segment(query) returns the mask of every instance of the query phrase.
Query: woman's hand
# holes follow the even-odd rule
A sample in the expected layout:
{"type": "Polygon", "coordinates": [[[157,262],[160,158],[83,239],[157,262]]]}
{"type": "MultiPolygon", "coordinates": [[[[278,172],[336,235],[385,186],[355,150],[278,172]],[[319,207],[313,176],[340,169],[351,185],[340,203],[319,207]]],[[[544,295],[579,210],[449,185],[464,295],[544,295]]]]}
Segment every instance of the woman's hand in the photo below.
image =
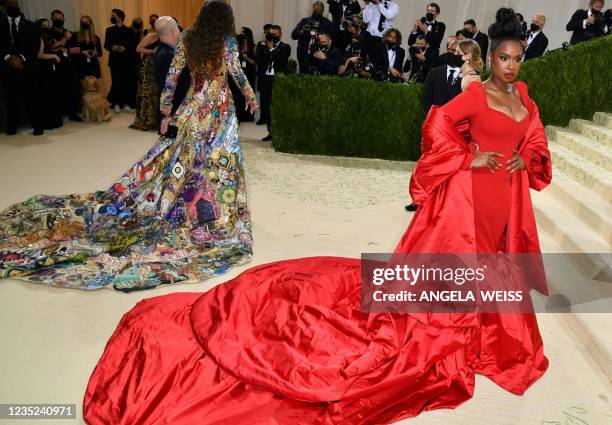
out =
{"type": "Polygon", "coordinates": [[[61,59],[59,55],[53,55],[53,56],[52,60],[59,64],[61,61],[61,59]]]}
{"type": "Polygon", "coordinates": [[[160,134],[164,135],[167,133],[168,129],[171,119],[169,116],[165,116],[162,120],[160,126],[160,134]]]}
{"type": "Polygon", "coordinates": [[[506,171],[513,172],[518,170],[522,170],[526,168],[526,166],[525,162],[519,154],[517,149],[515,148],[513,151],[515,155],[509,160],[507,162],[508,167],[507,165],[506,171]]]}
{"type": "Polygon", "coordinates": [[[474,159],[471,165],[471,168],[487,168],[493,173],[497,170],[501,168],[501,164],[497,160],[498,157],[503,158],[504,155],[498,152],[489,151],[485,152],[481,152],[478,144],[474,142],[475,148],[474,155],[474,159]]]}
{"type": "Polygon", "coordinates": [[[172,107],[171,106],[167,106],[164,105],[160,106],[160,113],[166,117],[170,116],[171,114],[172,107]]]}
{"type": "Polygon", "coordinates": [[[249,111],[253,115],[258,108],[258,105],[256,100],[255,98],[251,98],[247,103],[245,110],[249,111]]]}

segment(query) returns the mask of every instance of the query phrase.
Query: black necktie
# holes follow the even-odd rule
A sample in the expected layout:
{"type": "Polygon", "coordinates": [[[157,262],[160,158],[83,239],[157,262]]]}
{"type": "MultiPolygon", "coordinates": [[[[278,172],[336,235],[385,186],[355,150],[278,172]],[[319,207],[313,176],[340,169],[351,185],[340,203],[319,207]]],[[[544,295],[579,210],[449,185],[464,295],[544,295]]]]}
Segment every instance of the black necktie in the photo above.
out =
{"type": "MultiPolygon", "coordinates": [[[[382,14],[381,14],[379,22],[378,30],[381,32],[384,30],[384,24],[386,20],[386,17],[382,14]]],[[[384,3],[384,6],[387,10],[388,8],[388,3],[386,0],[384,3]]]]}
{"type": "Polygon", "coordinates": [[[13,47],[16,43],[18,34],[17,24],[16,23],[16,18],[12,18],[11,27],[11,35],[13,47]]]}
{"type": "Polygon", "coordinates": [[[454,81],[454,75],[456,71],[454,69],[450,69],[450,74],[449,72],[448,80],[447,81],[449,86],[452,86],[454,81]]]}

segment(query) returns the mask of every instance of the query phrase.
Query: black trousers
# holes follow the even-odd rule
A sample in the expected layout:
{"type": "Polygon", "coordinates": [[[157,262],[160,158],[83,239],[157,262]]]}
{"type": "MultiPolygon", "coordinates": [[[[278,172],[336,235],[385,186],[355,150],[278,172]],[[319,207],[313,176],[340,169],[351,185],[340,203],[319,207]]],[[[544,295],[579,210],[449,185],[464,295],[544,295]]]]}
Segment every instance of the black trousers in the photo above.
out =
{"type": "Polygon", "coordinates": [[[136,108],[137,74],[138,70],[131,58],[127,57],[116,61],[110,68],[111,72],[112,83],[110,91],[107,98],[109,102],[113,106],[117,105],[121,107],[126,106],[126,105],[132,108],[136,108]]]}
{"type": "Polygon", "coordinates": [[[36,74],[35,69],[29,68],[22,70],[17,70],[5,64],[2,70],[2,79],[4,86],[6,98],[7,114],[7,132],[12,132],[16,131],[21,123],[22,112],[25,110],[28,119],[35,131],[44,129],[40,118],[40,110],[36,93],[37,85],[35,81],[36,74]]]}
{"type": "Polygon", "coordinates": [[[273,87],[275,76],[264,76],[260,77],[259,81],[260,97],[261,119],[266,121],[267,127],[269,133],[271,130],[271,111],[272,97],[273,87]]]}

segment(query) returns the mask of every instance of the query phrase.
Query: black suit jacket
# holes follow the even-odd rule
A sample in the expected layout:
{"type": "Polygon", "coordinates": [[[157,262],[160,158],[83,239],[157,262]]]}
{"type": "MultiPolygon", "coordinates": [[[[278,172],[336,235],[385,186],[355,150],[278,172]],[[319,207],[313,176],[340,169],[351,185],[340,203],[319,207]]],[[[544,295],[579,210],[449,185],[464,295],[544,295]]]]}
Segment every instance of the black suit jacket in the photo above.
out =
{"type": "MultiPolygon", "coordinates": [[[[155,77],[158,89],[158,93],[161,95],[165,87],[166,80],[175,52],[171,46],[161,41],[158,46],[154,57],[155,77]]],[[[188,68],[184,68],[178,80],[173,100],[172,113],[174,114],[185,98],[190,85],[190,76],[188,68]]]]}
{"type": "Polygon", "coordinates": [[[593,25],[587,25],[586,30],[583,26],[583,21],[588,18],[588,10],[577,10],[572,17],[566,26],[566,31],[573,31],[572,38],[571,36],[570,44],[574,44],[599,36],[605,35],[604,26],[595,24],[593,25]]]}
{"type": "Polygon", "coordinates": [[[341,1],[337,0],[327,0],[329,7],[330,14],[332,15],[332,22],[337,35],[341,30],[340,26],[342,17],[347,16],[358,15],[361,11],[361,7],[358,1],[351,1],[348,6],[346,13],[343,13],[343,6],[341,1]]]}
{"type": "Polygon", "coordinates": [[[487,58],[486,60],[489,44],[489,39],[487,35],[480,31],[474,36],[474,39],[478,44],[481,50],[481,57],[484,64],[488,63],[487,62],[487,58]]]}
{"type": "Polygon", "coordinates": [[[8,55],[13,55],[25,58],[24,67],[27,71],[35,69],[37,55],[41,42],[40,34],[33,22],[28,20],[21,14],[16,43],[12,43],[11,40],[9,18],[5,13],[0,16],[0,60],[2,64],[2,70],[5,71],[11,68],[4,59],[8,55]]]}
{"type": "Polygon", "coordinates": [[[104,47],[109,52],[109,66],[112,67],[124,61],[129,61],[132,56],[136,53],[136,49],[138,42],[137,36],[131,28],[124,25],[120,27],[114,25],[106,29],[104,47]],[[120,45],[126,48],[126,51],[122,53],[114,52],[112,50],[112,45],[120,45]]]}
{"type": "Polygon", "coordinates": [[[402,73],[406,52],[402,47],[396,47],[396,55],[395,59],[394,64],[389,64],[389,60],[388,49],[385,44],[382,43],[377,45],[375,54],[371,55],[371,59],[374,66],[376,70],[380,73],[383,80],[389,76],[389,69],[390,65],[401,73],[402,73]]]}
{"type": "MultiPolygon", "coordinates": [[[[426,34],[427,39],[429,43],[429,47],[439,52],[440,46],[444,37],[446,27],[444,23],[435,21],[432,26],[432,30],[426,34]]],[[[416,41],[418,35],[423,33],[420,28],[416,31],[411,33],[408,42],[409,45],[414,45],[416,41]]]]}
{"type": "Polygon", "coordinates": [[[426,113],[429,112],[432,105],[442,106],[451,100],[462,92],[461,87],[461,79],[457,78],[454,85],[450,86],[447,80],[447,66],[443,65],[430,70],[425,81],[422,104],[426,113]]]}
{"type": "MultiPolygon", "coordinates": [[[[533,58],[542,56],[545,52],[548,46],[548,38],[541,31],[533,40],[528,46],[525,51],[525,61],[533,58]]],[[[531,31],[527,33],[527,39],[530,37],[531,31]]]]}
{"type": "Polygon", "coordinates": [[[261,78],[266,76],[266,72],[272,60],[274,61],[274,65],[275,75],[281,73],[286,73],[289,59],[291,55],[291,46],[281,41],[274,50],[270,51],[264,44],[260,47],[259,44],[256,52],[257,70],[257,77],[261,78]]]}

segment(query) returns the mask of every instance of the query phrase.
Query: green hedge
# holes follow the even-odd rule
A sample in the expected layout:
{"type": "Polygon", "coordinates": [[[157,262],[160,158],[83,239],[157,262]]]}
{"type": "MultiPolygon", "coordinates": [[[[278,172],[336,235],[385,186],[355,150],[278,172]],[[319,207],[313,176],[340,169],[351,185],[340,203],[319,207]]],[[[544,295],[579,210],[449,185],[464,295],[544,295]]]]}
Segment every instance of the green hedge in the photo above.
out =
{"type": "MultiPolygon", "coordinates": [[[[420,155],[421,128],[425,115],[421,106],[422,85],[417,84],[408,86],[348,78],[301,76],[279,76],[275,83],[272,108],[273,134],[273,145],[276,150],[291,153],[365,157],[398,160],[416,160],[420,155]]],[[[612,55],[612,36],[574,45],[571,50],[558,52],[525,62],[518,77],[529,84],[531,96],[539,106],[541,117],[544,123],[565,126],[571,118],[591,119],[596,111],[612,111],[610,96],[612,91],[609,66],[612,55]]]]}

